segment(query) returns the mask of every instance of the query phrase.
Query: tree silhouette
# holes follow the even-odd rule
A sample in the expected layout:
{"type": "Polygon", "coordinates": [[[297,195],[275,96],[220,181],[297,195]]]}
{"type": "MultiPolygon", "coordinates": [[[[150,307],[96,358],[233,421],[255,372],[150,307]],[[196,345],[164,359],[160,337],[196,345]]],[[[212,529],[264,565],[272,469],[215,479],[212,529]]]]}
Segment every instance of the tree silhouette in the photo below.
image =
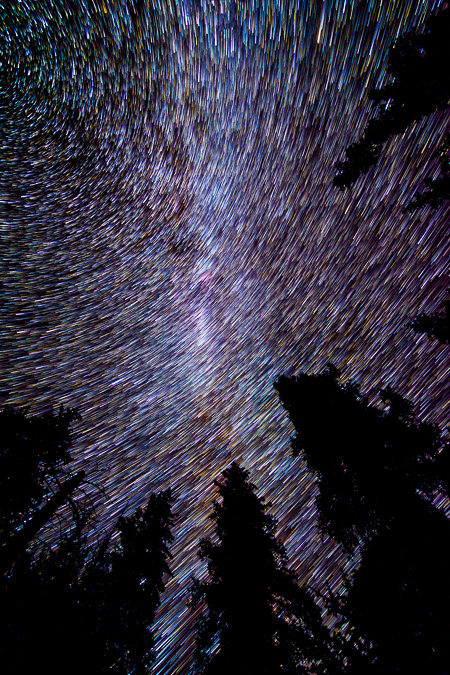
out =
{"type": "MultiPolygon", "coordinates": [[[[347,148],[345,160],[337,164],[337,173],[333,182],[336,187],[345,189],[350,187],[377,162],[384,144],[391,136],[403,133],[413,124],[439,110],[446,110],[450,103],[450,74],[443,64],[447,63],[450,54],[448,39],[450,24],[450,9],[444,9],[436,15],[432,15],[427,22],[424,31],[420,33],[410,32],[399,37],[390,48],[387,71],[391,76],[391,82],[383,87],[372,91],[370,97],[377,107],[375,115],[368,123],[361,138],[347,148]]],[[[450,197],[450,167],[448,153],[450,146],[450,136],[446,136],[438,152],[442,174],[439,179],[426,179],[427,190],[420,194],[405,209],[414,210],[426,204],[437,207],[450,197]]]]}
{"type": "Polygon", "coordinates": [[[422,334],[426,334],[431,341],[436,340],[442,344],[450,344],[450,298],[442,303],[442,312],[435,314],[431,314],[421,313],[410,322],[404,326],[412,329],[417,333],[422,334]]]}
{"type": "Polygon", "coordinates": [[[385,409],[378,409],[361,396],[355,383],[340,384],[338,369],[330,367],[320,375],[279,378],[275,386],[296,430],[292,440],[294,454],[303,451],[309,467],[315,473],[320,492],[317,501],[319,524],[324,534],[332,535],[350,554],[358,543],[362,545],[362,563],[351,579],[346,598],[338,603],[339,611],[353,632],[374,645],[367,672],[381,673],[418,671],[444,674],[449,654],[447,637],[449,632],[450,572],[447,551],[450,538],[450,524],[445,515],[433,506],[431,499],[437,489],[448,492],[449,446],[444,444],[437,426],[415,421],[411,404],[387,387],[379,393],[385,409]]]}
{"type": "MultiPolygon", "coordinates": [[[[6,406],[0,412],[0,543],[4,546],[10,542],[14,534],[24,529],[25,523],[30,533],[29,540],[37,533],[29,525],[32,518],[39,523],[38,529],[50,518],[61,503],[66,500],[81,481],[85,474],[78,474],[76,481],[65,468],[71,461],[69,450],[71,443],[71,426],[74,421],[82,419],[77,410],[61,408],[57,414],[50,412],[40,416],[29,416],[27,410],[22,411],[6,406]],[[65,490],[61,485],[61,479],[71,476],[72,480],[64,482],[65,490]],[[41,517],[36,516],[41,508],[41,517]]],[[[25,546],[30,541],[24,541],[25,546]]]]}
{"type": "Polygon", "coordinates": [[[154,660],[154,639],[151,628],[160,600],[160,595],[165,588],[164,577],[171,574],[167,563],[171,557],[168,546],[172,541],[171,527],[173,520],[171,508],[173,501],[170,489],[157,494],[152,494],[145,509],[139,509],[129,518],[120,517],[117,526],[121,541],[112,551],[108,550],[109,537],[104,540],[93,559],[83,572],[80,587],[84,600],[85,610],[89,621],[93,646],[91,650],[91,664],[95,655],[96,671],[121,674],[133,673],[145,675],[154,660]]]}
{"type": "Polygon", "coordinates": [[[328,633],[322,624],[319,611],[308,592],[299,586],[295,574],[287,568],[285,548],[275,537],[276,520],[266,513],[268,505],[255,494],[255,486],[249,482],[249,473],[234,463],[223,473],[223,480],[215,483],[221,500],[215,502],[212,518],[216,526],[216,537],[214,542],[209,539],[201,540],[200,558],[208,562],[209,579],[205,581],[194,580],[190,602],[194,606],[203,601],[203,611],[197,625],[197,648],[195,672],[218,675],[224,673],[271,673],[307,673],[309,665],[315,664],[315,673],[322,672],[330,658],[328,633]]]}
{"type": "Polygon", "coordinates": [[[0,623],[0,662],[14,664],[14,672],[28,672],[40,666],[51,674],[63,672],[70,675],[84,671],[116,673],[146,673],[154,658],[154,642],[151,629],[168,569],[172,499],[170,491],[152,494],[145,509],[139,509],[127,518],[121,517],[113,531],[103,538],[96,550],[88,539],[89,523],[94,511],[88,505],[72,498],[72,494],[84,477],[83,471],[71,477],[66,467],[70,463],[71,422],[80,418],[78,412],[69,410],[32,417],[23,412],[6,407],[0,414],[0,498],[2,533],[0,591],[1,616],[0,623]],[[50,543],[41,542],[29,547],[41,528],[63,504],[72,512],[72,521],[59,533],[56,529],[50,543]],[[116,531],[119,541],[115,546],[111,542],[116,531]]]}

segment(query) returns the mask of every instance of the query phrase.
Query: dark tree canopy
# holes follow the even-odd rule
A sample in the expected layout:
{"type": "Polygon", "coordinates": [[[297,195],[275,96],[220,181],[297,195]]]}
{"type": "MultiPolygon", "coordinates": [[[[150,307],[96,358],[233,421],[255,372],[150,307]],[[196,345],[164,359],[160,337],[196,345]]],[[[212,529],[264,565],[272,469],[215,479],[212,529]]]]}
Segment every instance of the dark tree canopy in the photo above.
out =
{"type": "Polygon", "coordinates": [[[173,540],[171,529],[173,518],[171,509],[173,502],[172,493],[168,490],[157,494],[152,494],[145,509],[139,509],[129,518],[120,518],[116,526],[119,533],[120,542],[112,551],[108,550],[109,537],[105,539],[93,559],[83,572],[80,584],[80,592],[83,598],[84,610],[90,626],[92,645],[92,659],[96,655],[96,672],[115,673],[122,675],[129,673],[146,674],[154,660],[154,637],[151,629],[165,584],[165,577],[171,574],[167,563],[171,556],[168,546],[173,540]]]}
{"type": "Polygon", "coordinates": [[[321,622],[319,610],[306,590],[298,586],[295,574],[288,569],[284,547],[275,537],[276,521],[266,513],[267,505],[258,497],[246,471],[234,463],[224,472],[222,481],[215,483],[221,500],[215,502],[212,518],[216,525],[216,542],[206,539],[201,541],[200,557],[208,562],[209,579],[203,582],[195,580],[192,590],[192,605],[204,601],[202,616],[198,623],[196,672],[216,675],[228,673],[245,674],[307,673],[307,664],[315,663],[316,673],[323,672],[325,659],[329,659],[328,645],[329,637],[321,622]]]}
{"type": "Polygon", "coordinates": [[[426,334],[431,341],[436,340],[442,344],[450,344],[450,299],[446,299],[442,304],[442,311],[436,314],[431,314],[421,313],[410,322],[405,326],[412,329],[417,333],[422,334],[426,334]]]}
{"type": "Polygon", "coordinates": [[[84,477],[83,472],[71,477],[66,466],[70,463],[71,423],[80,417],[76,411],[69,410],[32,417],[10,407],[0,412],[1,549],[0,604],[2,608],[0,626],[0,662],[14,664],[14,672],[30,672],[39,668],[52,675],[62,673],[77,675],[81,672],[112,673],[119,675],[146,673],[154,659],[154,641],[151,628],[167,574],[172,521],[171,506],[173,501],[170,491],[151,495],[146,508],[118,521],[116,529],[119,541],[115,546],[109,545],[114,531],[104,537],[96,550],[88,541],[89,523],[94,511],[85,503],[73,498],[72,494],[84,477]],[[54,516],[56,510],[65,504],[72,516],[72,522],[62,532],[55,530],[51,544],[39,542],[30,551],[30,544],[44,524],[54,516]]]}
{"type": "Polygon", "coordinates": [[[15,663],[17,672],[27,672],[41,664],[51,675],[61,672],[77,675],[81,672],[112,673],[123,675],[130,673],[146,674],[154,660],[154,639],[151,628],[164,586],[164,576],[169,573],[167,562],[170,557],[168,546],[172,539],[170,528],[172,521],[170,491],[151,495],[146,508],[127,518],[121,518],[117,525],[120,541],[113,549],[109,547],[110,534],[104,539],[95,554],[87,542],[84,515],[80,510],[78,522],[52,549],[43,550],[37,561],[23,555],[17,562],[12,573],[3,582],[1,591],[2,613],[0,654],[3,662],[15,663]]]}
{"type": "Polygon", "coordinates": [[[403,511],[407,502],[418,499],[418,489],[430,496],[437,488],[448,492],[448,476],[442,472],[443,459],[449,452],[442,444],[440,430],[436,425],[419,422],[414,419],[412,405],[389,387],[379,391],[384,410],[371,405],[360,395],[358,386],[353,383],[340,384],[338,370],[332,366],[320,375],[305,375],[289,378],[283,376],[276,382],[275,386],[296,430],[292,443],[294,454],[303,452],[309,467],[316,474],[320,491],[317,503],[320,525],[324,533],[333,537],[350,552],[361,541],[367,541],[390,524],[393,518],[403,511]]]}
{"type": "MultiPolygon", "coordinates": [[[[341,189],[349,188],[378,161],[383,145],[391,136],[404,133],[411,125],[439,110],[446,110],[450,103],[450,72],[446,65],[449,61],[450,49],[448,38],[450,27],[450,9],[445,9],[429,18],[423,33],[409,32],[399,37],[389,49],[388,72],[391,77],[390,83],[383,87],[372,91],[370,97],[376,106],[376,113],[367,125],[361,138],[347,148],[345,160],[337,164],[337,173],[333,181],[335,186],[341,189]]],[[[426,179],[427,189],[408,205],[407,210],[413,210],[426,204],[437,207],[450,197],[450,167],[448,153],[450,146],[450,135],[444,139],[438,153],[442,174],[437,180],[426,179]]]]}
{"type": "Polygon", "coordinates": [[[4,406],[0,413],[0,541],[5,544],[16,529],[23,526],[37,510],[59,488],[61,479],[70,475],[65,467],[70,463],[71,427],[74,421],[81,419],[77,410],[61,408],[57,414],[52,412],[39,416],[29,416],[27,412],[4,406]]]}
{"type": "MultiPolygon", "coordinates": [[[[362,672],[386,673],[432,672],[441,675],[448,672],[450,620],[447,613],[450,600],[450,564],[447,552],[450,540],[450,524],[445,515],[434,507],[430,499],[438,489],[448,494],[449,447],[443,444],[438,426],[415,421],[411,404],[389,388],[379,391],[384,410],[371,405],[360,394],[355,383],[340,384],[338,370],[331,366],[322,374],[279,378],[275,386],[296,430],[292,440],[294,453],[303,452],[309,467],[316,475],[320,492],[317,503],[320,526],[323,532],[335,538],[351,553],[358,543],[362,543],[362,562],[350,581],[346,597],[338,602],[337,608],[350,632],[364,639],[366,645],[372,644],[371,657],[362,672]]],[[[361,672],[350,659],[346,667],[349,673],[361,672]]]]}

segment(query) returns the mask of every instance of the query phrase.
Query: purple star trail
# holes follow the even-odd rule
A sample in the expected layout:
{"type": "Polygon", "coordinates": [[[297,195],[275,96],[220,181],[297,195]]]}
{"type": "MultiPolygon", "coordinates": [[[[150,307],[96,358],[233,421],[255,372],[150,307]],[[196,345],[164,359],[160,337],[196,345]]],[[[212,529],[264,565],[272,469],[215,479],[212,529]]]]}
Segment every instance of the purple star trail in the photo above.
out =
{"type": "Polygon", "coordinates": [[[34,413],[63,404],[78,407],[84,420],[77,425],[73,450],[75,468],[82,467],[106,493],[98,496],[99,532],[144,503],[152,491],[171,487],[177,500],[173,571],[157,622],[159,675],[186,673],[193,637],[193,616],[186,606],[190,576],[199,573],[198,540],[212,531],[208,519],[215,493],[212,482],[234,459],[250,470],[252,480],[272,504],[291,563],[303,581],[317,588],[338,584],[345,557],[334,543],[320,540],[314,512],[314,482],[301,458],[293,459],[288,441],[293,430],[272,386],[282,372],[317,372],[330,360],[371,395],[387,384],[413,401],[419,418],[447,423],[450,388],[449,358],[446,349],[403,327],[418,312],[437,312],[449,284],[449,206],[405,215],[403,208],[437,166],[436,145],[450,123],[447,112],[433,115],[387,143],[379,163],[351,191],[340,193],[332,185],[336,162],[360,135],[371,114],[369,91],[385,82],[388,47],[401,32],[422,27],[431,13],[447,5],[439,0],[376,2],[369,0],[241,1],[209,0],[10,0],[1,13],[0,197],[1,201],[1,391],[3,403],[29,405],[34,413]]]}

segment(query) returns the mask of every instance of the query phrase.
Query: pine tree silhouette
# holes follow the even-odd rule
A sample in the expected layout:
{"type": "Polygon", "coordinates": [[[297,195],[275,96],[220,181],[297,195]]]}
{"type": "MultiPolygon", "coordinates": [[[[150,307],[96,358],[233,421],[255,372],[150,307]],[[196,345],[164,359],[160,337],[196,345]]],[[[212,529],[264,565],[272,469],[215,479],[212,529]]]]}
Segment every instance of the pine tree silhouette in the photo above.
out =
{"type": "MultiPolygon", "coordinates": [[[[319,494],[317,501],[319,524],[324,534],[334,537],[351,555],[356,545],[361,544],[362,561],[349,583],[347,598],[337,607],[353,633],[374,645],[371,660],[363,670],[373,673],[431,672],[437,675],[448,673],[450,620],[447,613],[450,600],[450,564],[447,552],[450,539],[450,521],[431,503],[436,489],[448,492],[449,447],[443,442],[438,426],[415,421],[412,404],[388,388],[379,392],[385,409],[370,405],[360,394],[356,384],[339,382],[339,371],[332,366],[325,373],[278,379],[275,386],[296,430],[292,443],[295,454],[302,452],[317,479],[319,494]]],[[[358,672],[349,663],[348,672],[358,672]]]]}
{"type": "MultiPolygon", "coordinates": [[[[446,8],[430,16],[422,32],[411,31],[398,37],[389,49],[387,73],[392,77],[388,84],[371,92],[370,97],[376,107],[376,112],[366,126],[360,139],[347,148],[345,160],[338,162],[336,175],[332,184],[342,190],[348,189],[377,163],[384,145],[391,136],[404,133],[416,122],[437,112],[447,110],[450,104],[450,78],[448,70],[444,65],[448,60],[450,54],[448,36],[450,25],[450,9],[446,8]]],[[[450,135],[446,134],[436,152],[441,172],[439,178],[425,178],[426,189],[420,193],[406,206],[405,211],[413,211],[426,205],[437,208],[450,197],[450,135]]]]}
{"type": "Polygon", "coordinates": [[[77,675],[82,672],[146,675],[154,659],[154,643],[152,625],[169,568],[172,517],[171,508],[173,501],[170,491],[151,495],[146,507],[125,518],[121,517],[116,526],[120,540],[114,547],[110,543],[114,531],[104,536],[97,550],[88,542],[89,522],[95,512],[88,504],[73,497],[84,476],[83,471],[73,476],[66,467],[70,462],[71,423],[80,417],[76,411],[68,410],[34,417],[12,408],[5,408],[0,414],[0,521],[1,525],[0,554],[0,661],[4,667],[11,663],[11,672],[29,672],[37,668],[49,674],[77,675]],[[64,521],[65,529],[55,529],[49,542],[33,541],[41,529],[64,504],[69,512],[64,521]]]}
{"type": "Polygon", "coordinates": [[[209,580],[202,582],[195,580],[191,592],[191,602],[194,606],[203,601],[203,611],[197,625],[197,649],[195,672],[211,675],[254,673],[272,675],[279,673],[306,673],[313,662],[316,666],[314,672],[321,673],[329,656],[329,636],[321,621],[320,613],[309,593],[298,585],[296,575],[288,569],[285,549],[275,536],[276,520],[266,513],[268,505],[256,495],[255,486],[249,482],[249,473],[234,462],[223,474],[222,481],[216,481],[220,500],[215,502],[212,518],[216,525],[216,540],[203,539],[200,546],[200,557],[208,562],[209,580]]]}

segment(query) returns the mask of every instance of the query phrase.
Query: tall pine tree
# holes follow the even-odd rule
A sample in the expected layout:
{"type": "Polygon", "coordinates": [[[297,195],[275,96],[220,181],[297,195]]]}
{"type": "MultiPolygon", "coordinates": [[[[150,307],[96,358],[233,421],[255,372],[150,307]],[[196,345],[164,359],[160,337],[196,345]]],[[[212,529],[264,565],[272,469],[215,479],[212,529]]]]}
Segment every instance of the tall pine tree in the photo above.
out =
{"type": "MultiPolygon", "coordinates": [[[[444,444],[437,426],[419,422],[414,418],[412,404],[388,388],[379,392],[385,409],[371,405],[360,395],[356,384],[340,384],[338,370],[331,366],[325,373],[278,379],[275,386],[296,430],[292,443],[295,454],[302,453],[316,477],[319,490],[317,505],[320,526],[324,534],[334,537],[351,555],[356,545],[361,544],[362,562],[350,582],[347,596],[339,608],[352,633],[375,645],[370,662],[363,670],[373,673],[431,672],[442,675],[447,672],[450,655],[448,607],[450,602],[450,565],[447,553],[450,537],[450,523],[443,513],[434,507],[432,500],[436,490],[448,493],[449,446],[444,444]]],[[[349,664],[348,672],[358,672],[349,664]]]]}
{"type": "Polygon", "coordinates": [[[154,643],[152,625],[169,568],[172,517],[171,508],[173,500],[170,491],[151,495],[146,507],[125,518],[120,518],[115,529],[119,534],[116,546],[110,545],[113,532],[105,536],[96,552],[88,540],[88,523],[94,511],[72,496],[85,474],[71,475],[66,466],[70,463],[71,423],[80,417],[77,412],[69,410],[34,417],[12,408],[5,408],[0,414],[0,563],[0,665],[20,673],[39,668],[52,675],[63,672],[67,675],[76,675],[82,671],[122,675],[147,673],[154,659],[154,643]],[[35,539],[42,527],[52,519],[63,504],[74,517],[64,519],[65,529],[55,529],[50,544],[35,539]]]}
{"type": "Polygon", "coordinates": [[[113,549],[109,549],[109,537],[105,538],[98,551],[84,570],[79,585],[79,591],[83,606],[87,631],[91,642],[90,661],[96,672],[114,673],[120,675],[131,673],[146,675],[155,658],[152,626],[162,593],[165,587],[165,577],[171,574],[167,563],[171,556],[168,546],[172,541],[171,527],[173,519],[171,507],[173,500],[170,490],[151,495],[145,509],[139,509],[131,516],[119,519],[116,528],[119,532],[119,543],[113,549]]]}
{"type": "Polygon", "coordinates": [[[215,502],[212,518],[216,526],[215,540],[203,539],[200,546],[200,558],[207,561],[209,577],[206,581],[193,580],[191,604],[203,603],[201,617],[198,622],[196,672],[211,675],[255,673],[259,675],[294,674],[306,673],[311,664],[315,664],[315,673],[322,673],[329,658],[329,636],[321,621],[320,613],[308,591],[299,586],[295,573],[288,569],[285,549],[275,536],[276,520],[267,513],[267,504],[256,495],[255,487],[249,480],[249,473],[234,462],[223,474],[222,481],[215,481],[220,499],[215,502]]]}
{"type": "MultiPolygon", "coordinates": [[[[448,69],[444,64],[448,63],[449,53],[448,33],[450,26],[450,9],[446,8],[435,14],[431,15],[422,32],[411,31],[398,37],[389,49],[387,72],[392,77],[384,87],[374,89],[370,95],[376,110],[360,139],[347,148],[345,160],[337,163],[337,173],[333,181],[335,186],[341,189],[350,188],[360,176],[367,173],[377,163],[384,145],[391,137],[405,132],[415,123],[439,111],[446,111],[450,104],[450,78],[448,69]]],[[[427,204],[437,209],[450,195],[450,163],[449,159],[450,135],[446,133],[437,152],[441,173],[439,177],[425,179],[425,188],[404,210],[413,211],[427,204]]]]}
{"type": "Polygon", "coordinates": [[[84,478],[84,473],[80,472],[74,476],[66,468],[70,462],[71,426],[74,421],[82,419],[77,410],[61,408],[58,413],[51,412],[38,416],[28,415],[28,411],[6,406],[0,410],[0,526],[1,564],[5,570],[27,546],[37,533],[61,505],[66,502],[84,478]]]}

